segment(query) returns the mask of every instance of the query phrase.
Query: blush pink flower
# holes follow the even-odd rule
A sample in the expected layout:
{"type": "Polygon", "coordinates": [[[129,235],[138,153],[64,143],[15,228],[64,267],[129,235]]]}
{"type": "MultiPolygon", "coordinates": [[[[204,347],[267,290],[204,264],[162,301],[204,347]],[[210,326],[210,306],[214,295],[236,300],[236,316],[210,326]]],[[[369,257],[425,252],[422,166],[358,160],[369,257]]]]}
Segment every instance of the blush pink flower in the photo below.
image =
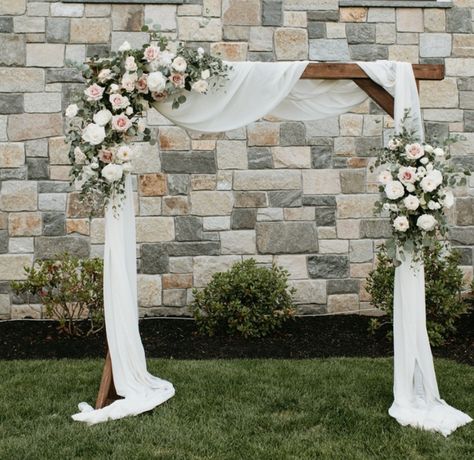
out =
{"type": "Polygon", "coordinates": [[[124,109],[130,105],[129,99],[127,97],[117,93],[114,93],[109,96],[109,100],[114,110],[124,109]]]}
{"type": "Polygon", "coordinates": [[[132,125],[132,123],[130,119],[125,115],[123,114],[119,114],[121,115],[117,115],[113,116],[112,121],[112,128],[117,131],[120,132],[124,132],[128,130],[132,125]]]}
{"type": "Polygon", "coordinates": [[[99,153],[99,158],[102,162],[107,163],[111,163],[113,159],[113,153],[111,150],[107,149],[102,149],[99,153]]]}
{"type": "Polygon", "coordinates": [[[148,93],[147,76],[148,75],[144,74],[137,80],[136,84],[136,88],[139,93],[148,93]]]}
{"type": "Polygon", "coordinates": [[[175,87],[180,88],[184,88],[185,82],[185,77],[187,77],[183,74],[177,73],[172,73],[169,78],[169,79],[173,84],[175,87]]]}
{"type": "Polygon", "coordinates": [[[146,62],[151,62],[158,59],[160,55],[160,50],[157,46],[149,45],[144,51],[144,58],[148,61],[146,62]]]}
{"type": "Polygon", "coordinates": [[[405,150],[407,158],[414,160],[421,158],[424,154],[424,150],[422,146],[418,143],[412,143],[414,144],[410,144],[406,145],[405,150]]]}
{"type": "Polygon", "coordinates": [[[158,102],[162,102],[168,97],[168,93],[165,91],[161,91],[163,92],[152,92],[151,94],[153,99],[158,102]]]}
{"type": "Polygon", "coordinates": [[[85,89],[84,93],[87,97],[88,101],[97,101],[101,99],[103,95],[105,88],[100,86],[95,83],[85,89]]]}
{"type": "Polygon", "coordinates": [[[416,168],[410,167],[401,167],[398,174],[398,178],[401,182],[405,184],[410,183],[414,183],[417,179],[416,168]]]}

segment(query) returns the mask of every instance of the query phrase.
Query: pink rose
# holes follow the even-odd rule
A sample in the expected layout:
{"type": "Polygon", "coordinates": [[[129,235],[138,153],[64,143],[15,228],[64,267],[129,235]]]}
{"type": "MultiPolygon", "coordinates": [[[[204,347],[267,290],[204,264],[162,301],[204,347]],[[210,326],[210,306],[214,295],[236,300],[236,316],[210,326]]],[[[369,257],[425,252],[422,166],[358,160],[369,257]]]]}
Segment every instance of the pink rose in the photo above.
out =
{"type": "Polygon", "coordinates": [[[153,61],[158,59],[160,55],[160,49],[157,47],[152,45],[147,47],[144,51],[144,58],[149,62],[153,61]]]}
{"type": "Polygon", "coordinates": [[[105,68],[99,72],[98,78],[99,82],[104,83],[112,78],[112,73],[111,69],[105,68]]]}
{"type": "Polygon", "coordinates": [[[113,158],[113,153],[111,150],[107,149],[102,149],[99,153],[99,158],[102,162],[107,163],[108,163],[112,162],[113,158]]]}
{"type": "Polygon", "coordinates": [[[160,102],[164,101],[168,96],[168,93],[165,91],[161,91],[163,92],[153,92],[151,93],[152,97],[155,101],[160,102]]]}
{"type": "Polygon", "coordinates": [[[405,184],[409,183],[413,183],[417,180],[416,168],[410,167],[401,167],[398,174],[398,178],[401,182],[405,184]]]}
{"type": "Polygon", "coordinates": [[[132,123],[130,119],[125,115],[124,114],[120,114],[120,115],[113,116],[112,121],[112,128],[117,131],[122,132],[124,132],[128,130],[132,125],[132,123]]]}
{"type": "Polygon", "coordinates": [[[97,101],[101,99],[103,95],[105,88],[102,87],[94,83],[90,86],[84,90],[84,93],[87,97],[88,101],[97,101]]]}
{"type": "Polygon", "coordinates": [[[408,144],[405,148],[405,150],[407,158],[414,160],[421,158],[424,154],[424,150],[422,146],[418,143],[414,143],[412,144],[408,144]]]}
{"type": "Polygon", "coordinates": [[[185,82],[185,75],[177,73],[172,73],[169,78],[169,79],[173,84],[175,87],[180,88],[184,88],[185,82]]]}
{"type": "Polygon", "coordinates": [[[129,99],[128,98],[117,93],[114,93],[109,96],[109,100],[114,110],[124,109],[130,105],[129,99]]]}
{"type": "Polygon", "coordinates": [[[147,79],[147,75],[145,74],[144,74],[137,80],[136,84],[136,88],[139,93],[147,93],[148,91],[147,79]]]}
{"type": "Polygon", "coordinates": [[[135,88],[135,84],[138,78],[136,73],[127,73],[123,75],[121,82],[121,86],[128,92],[132,92],[135,88]]]}

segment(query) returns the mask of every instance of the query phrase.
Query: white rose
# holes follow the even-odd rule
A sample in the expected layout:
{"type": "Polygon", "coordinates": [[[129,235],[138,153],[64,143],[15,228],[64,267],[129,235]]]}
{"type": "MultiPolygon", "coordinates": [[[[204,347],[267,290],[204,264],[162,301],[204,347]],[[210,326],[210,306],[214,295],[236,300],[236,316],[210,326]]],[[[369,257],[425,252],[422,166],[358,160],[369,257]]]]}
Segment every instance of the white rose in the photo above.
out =
{"type": "Polygon", "coordinates": [[[406,145],[405,150],[407,158],[414,160],[420,158],[424,155],[424,151],[422,146],[418,143],[412,143],[414,144],[410,144],[406,145]]]}
{"type": "Polygon", "coordinates": [[[420,163],[423,163],[421,164],[426,165],[429,161],[429,159],[425,157],[420,159],[420,163]]]}
{"type": "Polygon", "coordinates": [[[193,90],[196,92],[203,94],[207,92],[208,88],[208,84],[206,80],[199,80],[195,82],[194,82],[192,86],[192,90],[193,90]]]}
{"type": "Polygon", "coordinates": [[[122,170],[123,168],[124,173],[128,173],[132,171],[133,170],[133,166],[131,162],[127,162],[122,165],[122,170]]]}
{"type": "Polygon", "coordinates": [[[443,181],[443,177],[441,172],[438,170],[434,169],[427,174],[439,185],[441,185],[443,181]]]}
{"type": "Polygon", "coordinates": [[[109,92],[111,93],[115,93],[119,91],[120,90],[120,86],[114,83],[109,86],[109,92]]]}
{"type": "Polygon", "coordinates": [[[118,50],[122,52],[129,51],[131,48],[131,46],[129,42],[128,41],[124,41],[121,46],[120,46],[118,50]]]}
{"type": "Polygon", "coordinates": [[[99,164],[95,158],[93,161],[93,162],[90,163],[90,166],[93,170],[97,170],[99,168],[99,164]]]}
{"type": "Polygon", "coordinates": [[[199,56],[200,56],[204,55],[205,52],[203,48],[202,47],[198,47],[197,52],[199,56]]]}
{"type": "Polygon", "coordinates": [[[120,162],[126,162],[131,161],[134,157],[134,155],[133,151],[130,146],[126,145],[124,145],[119,148],[117,152],[116,157],[120,162]]]}
{"type": "Polygon", "coordinates": [[[422,166],[417,168],[417,175],[419,178],[423,178],[426,174],[427,172],[425,167],[422,166]]]}
{"type": "Polygon", "coordinates": [[[443,197],[441,201],[442,205],[447,209],[450,209],[454,204],[454,197],[453,193],[449,190],[445,190],[443,193],[443,197]]]}
{"type": "Polygon", "coordinates": [[[152,92],[161,92],[165,89],[166,83],[166,79],[162,73],[158,71],[157,72],[153,72],[149,74],[147,81],[148,87],[152,92]]]}
{"type": "Polygon", "coordinates": [[[400,145],[400,141],[397,139],[392,138],[392,139],[389,140],[388,145],[389,150],[395,151],[400,145]]]}
{"type": "Polygon", "coordinates": [[[441,208],[441,205],[439,203],[432,200],[430,200],[427,205],[430,210],[437,210],[441,208]]]}
{"type": "Polygon", "coordinates": [[[133,56],[129,56],[126,58],[125,65],[125,69],[130,72],[134,72],[136,71],[138,67],[133,56]]]}
{"type": "Polygon", "coordinates": [[[93,119],[96,124],[100,126],[104,126],[108,124],[112,117],[112,113],[108,110],[107,109],[103,109],[94,114],[93,119]]]}
{"type": "Polygon", "coordinates": [[[126,73],[128,74],[124,74],[121,81],[121,85],[127,92],[131,92],[135,90],[135,85],[138,79],[138,77],[136,73],[126,73]]]}
{"type": "Polygon", "coordinates": [[[201,72],[201,79],[206,80],[210,78],[210,71],[211,70],[207,69],[201,72]]]}
{"type": "Polygon", "coordinates": [[[427,144],[424,146],[424,150],[429,153],[433,153],[433,147],[431,145],[427,144]]]}
{"type": "Polygon", "coordinates": [[[385,185],[385,192],[387,196],[390,200],[395,200],[401,198],[405,194],[405,190],[402,184],[398,181],[392,181],[385,185]]]}
{"type": "Polygon", "coordinates": [[[112,73],[111,69],[105,68],[99,72],[98,78],[99,82],[104,83],[112,78],[112,73]]]}
{"type": "Polygon", "coordinates": [[[390,171],[389,170],[385,170],[379,173],[378,178],[379,183],[384,184],[384,185],[392,181],[392,175],[390,171]]]}
{"type": "Polygon", "coordinates": [[[158,64],[162,66],[170,66],[175,56],[174,54],[166,50],[162,52],[161,52],[158,59],[158,64]]]}
{"type": "Polygon", "coordinates": [[[183,57],[179,56],[175,58],[172,63],[172,68],[178,72],[183,72],[186,70],[187,66],[186,60],[183,57]]]}
{"type": "Polygon", "coordinates": [[[416,189],[414,184],[410,183],[409,183],[405,185],[407,191],[411,193],[415,191],[415,189],[416,189]]]}
{"type": "Polygon", "coordinates": [[[122,178],[123,174],[123,169],[121,165],[110,163],[103,168],[101,173],[104,178],[109,182],[112,183],[118,181],[122,178]]]}
{"type": "Polygon", "coordinates": [[[399,211],[398,210],[398,206],[395,204],[390,204],[389,209],[390,207],[390,211],[395,212],[399,211]]]}
{"type": "Polygon", "coordinates": [[[436,157],[443,157],[445,154],[444,150],[442,148],[438,147],[434,149],[433,153],[434,153],[436,157]]]}
{"type": "Polygon", "coordinates": [[[428,172],[433,170],[433,164],[430,163],[426,165],[426,168],[428,172]]]}
{"type": "Polygon", "coordinates": [[[427,173],[427,175],[421,180],[420,185],[425,192],[430,192],[434,191],[437,187],[441,185],[443,180],[443,176],[439,170],[432,170],[427,173]]]}
{"type": "Polygon", "coordinates": [[[147,125],[146,121],[142,118],[141,118],[138,120],[137,127],[138,132],[143,133],[145,130],[147,126],[147,125]]]}
{"type": "Polygon", "coordinates": [[[390,204],[388,203],[384,203],[383,205],[383,209],[387,211],[390,210],[390,204]]]}
{"type": "Polygon", "coordinates": [[[94,123],[89,123],[83,131],[82,135],[82,139],[92,145],[97,145],[101,144],[104,140],[106,135],[104,127],[98,125],[94,123]]]}
{"type": "Polygon", "coordinates": [[[431,215],[427,214],[422,214],[417,220],[417,226],[423,230],[429,232],[427,231],[431,231],[436,227],[437,223],[436,219],[431,215]]]}
{"type": "Polygon", "coordinates": [[[125,110],[126,115],[132,115],[133,113],[134,112],[132,107],[130,105],[128,108],[127,106],[126,112],[125,110]]]}
{"type": "Polygon", "coordinates": [[[419,207],[420,203],[419,199],[415,196],[414,195],[410,195],[405,198],[404,199],[404,204],[407,209],[413,211],[417,209],[419,207]]]}
{"type": "Polygon", "coordinates": [[[393,227],[394,227],[396,231],[402,232],[406,232],[407,231],[409,227],[409,223],[408,219],[404,216],[399,216],[393,220],[393,227]]]}
{"type": "Polygon", "coordinates": [[[65,113],[66,117],[71,118],[75,117],[77,114],[79,109],[77,105],[78,104],[71,104],[66,108],[65,113]]]}

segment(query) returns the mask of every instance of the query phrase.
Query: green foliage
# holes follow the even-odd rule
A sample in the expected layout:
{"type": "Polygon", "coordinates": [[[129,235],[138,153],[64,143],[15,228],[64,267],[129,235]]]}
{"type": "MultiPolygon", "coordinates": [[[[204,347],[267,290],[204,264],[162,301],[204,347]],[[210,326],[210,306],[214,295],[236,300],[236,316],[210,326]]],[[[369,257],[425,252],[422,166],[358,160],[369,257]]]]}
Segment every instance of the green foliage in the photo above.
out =
{"type": "MultiPolygon", "coordinates": [[[[438,242],[434,245],[433,249],[425,249],[423,253],[423,259],[425,267],[426,307],[427,328],[431,345],[436,346],[442,345],[448,337],[456,332],[455,321],[470,308],[462,299],[461,294],[464,285],[463,273],[458,266],[460,259],[459,253],[455,251],[446,251],[445,246],[438,242]]],[[[386,323],[393,321],[393,292],[395,269],[392,259],[388,255],[386,247],[382,245],[377,257],[377,268],[370,273],[367,279],[367,291],[371,296],[373,305],[387,314],[386,323]]],[[[378,329],[382,325],[378,319],[372,319],[371,331],[378,329]]]]}
{"type": "Polygon", "coordinates": [[[295,289],[288,289],[288,272],[275,264],[271,268],[259,267],[254,259],[249,259],[233,265],[228,271],[214,274],[210,283],[202,290],[194,290],[193,314],[200,332],[211,336],[217,333],[239,334],[245,337],[261,337],[269,334],[294,315],[295,307],[292,299],[295,289]]]}
{"type": "Polygon", "coordinates": [[[104,325],[103,302],[103,261],[97,258],[89,259],[80,259],[66,253],[59,256],[54,260],[39,260],[31,267],[25,267],[26,281],[12,282],[12,287],[17,295],[22,294],[29,296],[38,296],[45,308],[46,315],[59,321],[61,329],[68,335],[80,335],[81,333],[76,323],[77,319],[88,319],[90,325],[87,334],[92,334],[101,330],[104,325]]]}

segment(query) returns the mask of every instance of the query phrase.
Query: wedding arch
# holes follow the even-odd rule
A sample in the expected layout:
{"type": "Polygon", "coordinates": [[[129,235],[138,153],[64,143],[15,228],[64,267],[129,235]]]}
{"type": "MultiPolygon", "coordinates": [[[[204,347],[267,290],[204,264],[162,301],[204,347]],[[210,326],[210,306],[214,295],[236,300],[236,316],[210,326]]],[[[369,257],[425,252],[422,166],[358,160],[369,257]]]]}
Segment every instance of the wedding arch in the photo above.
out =
{"type": "MultiPolygon", "coordinates": [[[[442,80],[444,76],[444,65],[413,65],[406,63],[385,61],[348,63],[311,63],[304,61],[268,63],[248,62],[231,62],[226,83],[205,95],[203,91],[188,92],[186,104],[156,101],[153,105],[160,113],[179,126],[205,132],[229,131],[246,125],[268,115],[287,120],[318,120],[348,112],[369,97],[394,119],[396,131],[400,131],[405,112],[410,111],[410,127],[423,141],[423,128],[418,93],[418,81],[423,80],[442,80]]],[[[171,383],[152,376],[147,371],[145,356],[138,329],[137,289],[136,285],[135,228],[131,176],[127,174],[124,181],[123,198],[111,197],[107,205],[105,216],[104,295],[106,328],[109,351],[105,363],[95,410],[84,402],[80,404],[81,412],[72,416],[76,420],[92,424],[148,411],[172,397],[175,391],[171,383]]],[[[472,420],[469,416],[450,406],[440,398],[426,329],[424,272],[422,264],[407,258],[396,270],[394,301],[394,402],[388,412],[401,424],[439,432],[446,435],[472,420]]]]}

